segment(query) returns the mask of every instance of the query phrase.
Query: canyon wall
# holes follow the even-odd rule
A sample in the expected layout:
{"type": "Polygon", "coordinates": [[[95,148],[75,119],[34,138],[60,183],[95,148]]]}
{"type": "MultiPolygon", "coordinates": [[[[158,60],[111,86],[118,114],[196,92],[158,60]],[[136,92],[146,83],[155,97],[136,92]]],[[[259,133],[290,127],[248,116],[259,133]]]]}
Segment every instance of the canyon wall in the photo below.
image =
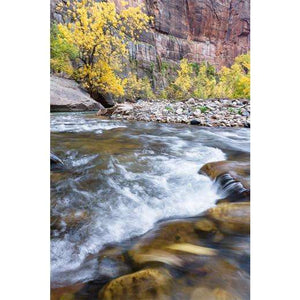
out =
{"type": "MultiPolygon", "coordinates": [[[[138,72],[146,74],[151,78],[154,84],[159,86],[164,85],[164,81],[157,72],[161,70],[163,64],[175,64],[184,57],[194,62],[199,62],[206,61],[219,68],[224,65],[228,66],[232,63],[235,57],[240,54],[245,53],[250,49],[250,0],[129,0],[129,5],[135,5],[139,3],[143,3],[148,14],[154,17],[154,23],[151,31],[141,36],[140,42],[135,45],[131,45],[130,50],[131,58],[135,61],[138,72]]],[[[58,0],[51,0],[51,18],[60,22],[62,19],[60,15],[55,12],[55,2],[58,0]]],[[[121,0],[114,0],[118,7],[120,4],[121,0]]]]}

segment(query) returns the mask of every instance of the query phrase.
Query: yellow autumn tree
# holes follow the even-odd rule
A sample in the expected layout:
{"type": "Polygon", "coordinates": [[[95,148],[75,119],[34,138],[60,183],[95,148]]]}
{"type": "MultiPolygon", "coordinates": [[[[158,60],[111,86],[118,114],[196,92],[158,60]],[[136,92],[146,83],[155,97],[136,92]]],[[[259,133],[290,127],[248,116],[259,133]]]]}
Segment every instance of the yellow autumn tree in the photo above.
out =
{"type": "Polygon", "coordinates": [[[128,99],[135,100],[140,99],[138,98],[150,99],[154,98],[154,96],[149,78],[146,77],[142,78],[138,78],[137,75],[130,72],[124,81],[125,87],[126,97],[127,95],[128,99]]]}
{"type": "Polygon", "coordinates": [[[230,68],[224,67],[220,70],[219,75],[219,82],[215,89],[215,96],[219,98],[250,98],[250,52],[236,57],[234,64],[230,68]]]}
{"type": "Polygon", "coordinates": [[[213,66],[206,64],[208,63],[204,63],[199,66],[199,70],[197,75],[195,77],[193,83],[193,94],[191,94],[195,97],[204,99],[211,98],[215,95],[214,94],[216,83],[216,76],[215,69],[213,66]]]}
{"type": "Polygon", "coordinates": [[[191,93],[191,89],[193,85],[193,69],[191,65],[188,61],[187,59],[182,59],[180,62],[179,69],[177,72],[177,76],[174,82],[169,85],[171,86],[168,87],[166,92],[168,96],[169,97],[177,99],[182,99],[184,98],[191,93]]]}
{"type": "Polygon", "coordinates": [[[186,59],[182,59],[175,79],[166,89],[162,91],[162,95],[169,98],[182,99],[192,96],[193,97],[205,99],[210,98],[250,98],[250,52],[236,57],[234,62],[231,67],[222,67],[220,71],[217,72],[213,66],[207,63],[198,64],[196,63],[191,63],[186,59]]]}
{"type": "Polygon", "coordinates": [[[127,2],[123,1],[118,11],[114,2],[96,2],[93,0],[75,0],[71,2],[60,1],[57,5],[57,10],[62,11],[66,17],[66,23],[57,25],[60,36],[70,45],[76,48],[78,55],[72,77],[82,83],[85,88],[91,93],[110,93],[116,96],[122,96],[124,93],[124,87],[126,83],[122,77],[122,73],[126,59],[128,55],[128,46],[129,42],[134,42],[143,31],[147,30],[151,17],[142,12],[143,6],[130,7],[127,2]]]}

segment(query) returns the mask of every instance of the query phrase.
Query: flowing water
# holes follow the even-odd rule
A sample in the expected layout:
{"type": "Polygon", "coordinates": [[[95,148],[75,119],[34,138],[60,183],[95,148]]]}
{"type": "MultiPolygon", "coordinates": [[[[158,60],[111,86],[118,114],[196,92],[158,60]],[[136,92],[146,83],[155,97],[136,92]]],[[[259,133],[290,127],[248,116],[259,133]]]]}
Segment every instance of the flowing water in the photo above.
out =
{"type": "Polygon", "coordinates": [[[166,218],[194,216],[213,206],[216,200],[220,198],[214,185],[207,177],[197,173],[202,166],[209,162],[236,158],[249,160],[249,129],[211,128],[203,128],[196,126],[102,120],[86,113],[62,113],[51,115],[51,150],[63,160],[66,166],[65,172],[51,172],[51,219],[52,223],[51,240],[51,279],[53,287],[93,279],[94,273],[93,264],[83,268],[82,264],[89,255],[96,253],[107,244],[119,242],[144,233],[151,229],[157,221],[166,218]]]}

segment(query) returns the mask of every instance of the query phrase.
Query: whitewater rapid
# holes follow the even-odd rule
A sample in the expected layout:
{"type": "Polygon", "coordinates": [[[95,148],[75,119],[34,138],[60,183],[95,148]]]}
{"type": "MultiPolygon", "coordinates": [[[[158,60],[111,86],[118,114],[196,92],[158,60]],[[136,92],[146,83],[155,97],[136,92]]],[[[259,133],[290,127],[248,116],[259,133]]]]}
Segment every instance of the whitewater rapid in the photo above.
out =
{"type": "Polygon", "coordinates": [[[249,152],[249,130],[245,129],[228,130],[228,129],[216,130],[190,126],[172,125],[150,123],[101,120],[85,113],[51,114],[51,149],[63,159],[68,169],[67,173],[51,182],[51,216],[57,217],[84,212],[88,215],[85,221],[71,230],[66,228],[54,232],[51,241],[51,279],[56,285],[92,279],[95,271],[92,262],[86,263],[86,259],[89,255],[97,252],[106,244],[118,242],[144,233],[151,229],[157,221],[165,218],[194,216],[213,206],[219,196],[212,182],[205,176],[198,174],[198,170],[208,162],[224,160],[233,153],[249,152]]]}

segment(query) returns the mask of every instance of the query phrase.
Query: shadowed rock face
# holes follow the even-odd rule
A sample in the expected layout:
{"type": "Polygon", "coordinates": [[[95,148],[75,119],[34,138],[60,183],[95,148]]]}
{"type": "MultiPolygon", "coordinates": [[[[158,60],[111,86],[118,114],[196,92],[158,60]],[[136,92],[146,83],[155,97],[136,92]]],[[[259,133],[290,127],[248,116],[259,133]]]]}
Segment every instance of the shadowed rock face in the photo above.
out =
{"type": "MultiPolygon", "coordinates": [[[[250,48],[250,0],[130,0],[129,4],[133,6],[140,3],[144,3],[146,12],[154,17],[154,24],[151,32],[142,35],[140,39],[141,43],[131,46],[130,53],[136,60],[140,62],[142,68],[149,69],[149,64],[164,61],[176,62],[185,57],[196,62],[207,61],[213,64],[219,68],[224,65],[230,65],[238,54],[246,53],[250,48]]],[[[55,3],[58,0],[51,0],[51,18],[61,23],[63,19],[60,14],[55,12],[55,3]]],[[[116,4],[118,8],[122,0],[113,0],[116,4]]]]}

